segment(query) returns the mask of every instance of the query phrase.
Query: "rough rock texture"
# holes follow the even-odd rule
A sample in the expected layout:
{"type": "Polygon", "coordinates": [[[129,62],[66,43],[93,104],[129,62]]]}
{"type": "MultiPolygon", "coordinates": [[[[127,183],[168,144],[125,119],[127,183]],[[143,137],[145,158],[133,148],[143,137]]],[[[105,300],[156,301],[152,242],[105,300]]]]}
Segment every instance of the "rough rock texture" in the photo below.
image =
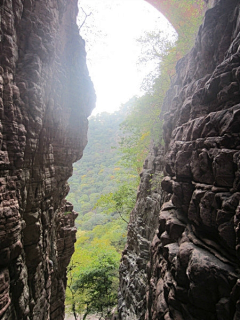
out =
{"type": "Polygon", "coordinates": [[[130,221],[128,227],[128,238],[127,245],[122,255],[120,270],[120,284],[121,294],[119,298],[119,310],[121,315],[121,319],[129,319],[133,320],[144,319],[146,307],[146,300],[143,298],[146,292],[147,278],[147,265],[150,259],[150,253],[149,249],[151,241],[155,233],[158,222],[158,215],[163,199],[161,192],[161,185],[163,166],[162,167],[163,149],[153,148],[145,162],[143,170],[141,174],[141,181],[137,197],[137,202],[136,206],[131,214],[130,221]]]}
{"type": "Polygon", "coordinates": [[[79,36],[76,24],[77,0],[5,0],[0,2],[1,9],[0,30],[0,175],[0,318],[6,320],[23,320],[64,319],[64,296],[66,281],[66,269],[73,251],[76,230],[73,224],[76,216],[71,205],[64,200],[68,192],[67,180],[72,172],[72,163],[81,157],[87,141],[87,117],[94,106],[95,95],[85,62],[84,42],[79,36]]]}
{"type": "Polygon", "coordinates": [[[152,217],[152,211],[147,208],[148,190],[143,179],[140,189],[137,205],[132,214],[128,235],[128,244],[123,254],[120,272],[121,285],[119,306],[121,319],[197,320],[236,320],[240,318],[240,145],[240,1],[230,0],[215,1],[215,6],[206,12],[205,20],[199,31],[195,46],[188,55],[178,62],[175,80],[167,95],[164,105],[165,119],[164,129],[165,141],[165,177],[162,182],[162,191],[158,192],[155,197],[161,196],[164,201],[161,211],[157,212],[161,201],[155,206],[156,217],[152,217]],[[131,226],[133,220],[135,224],[135,239],[131,235],[131,226]],[[136,263],[142,255],[147,257],[140,266],[136,263]],[[147,244],[142,251],[142,243],[147,244]],[[149,240],[152,246],[149,252],[149,240]]]}

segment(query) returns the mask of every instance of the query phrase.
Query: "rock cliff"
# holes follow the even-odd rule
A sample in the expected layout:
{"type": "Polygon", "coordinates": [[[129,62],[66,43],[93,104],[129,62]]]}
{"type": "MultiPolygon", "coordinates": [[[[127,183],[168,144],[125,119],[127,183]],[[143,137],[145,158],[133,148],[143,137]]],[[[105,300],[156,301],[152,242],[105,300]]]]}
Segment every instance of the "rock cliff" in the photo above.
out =
{"type": "Polygon", "coordinates": [[[163,108],[165,149],[154,148],[146,161],[141,176],[141,183],[136,206],[131,215],[128,233],[128,243],[123,253],[120,269],[120,297],[119,302],[120,318],[126,320],[235,320],[240,319],[240,204],[240,29],[240,1],[230,0],[218,0],[206,13],[203,23],[199,31],[194,48],[182,59],[177,63],[176,76],[171,87],[166,96],[163,108]],[[165,176],[161,179],[161,170],[165,176]],[[160,188],[158,183],[162,180],[160,188]]]}
{"type": "Polygon", "coordinates": [[[74,222],[76,215],[71,205],[64,200],[68,192],[67,180],[72,172],[72,163],[81,158],[83,150],[87,142],[87,119],[95,103],[95,93],[86,68],[84,42],[80,37],[76,23],[77,7],[77,0],[1,0],[0,4],[1,8],[0,31],[0,168],[1,175],[0,182],[0,320],[31,320],[64,319],[64,295],[66,283],[66,267],[74,250],[75,232],[74,222]]]}

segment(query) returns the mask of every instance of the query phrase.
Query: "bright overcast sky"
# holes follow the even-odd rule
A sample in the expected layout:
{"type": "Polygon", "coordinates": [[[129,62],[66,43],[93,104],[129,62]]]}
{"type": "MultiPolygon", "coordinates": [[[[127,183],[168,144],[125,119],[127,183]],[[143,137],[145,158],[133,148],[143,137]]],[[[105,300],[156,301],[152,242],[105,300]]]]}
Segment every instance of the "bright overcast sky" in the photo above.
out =
{"type": "Polygon", "coordinates": [[[144,31],[151,31],[157,28],[164,30],[169,30],[169,24],[163,15],[150,5],[143,0],[79,0],[79,14],[78,23],[80,26],[84,18],[81,6],[87,15],[92,12],[79,32],[86,41],[87,53],[87,62],[90,75],[94,84],[97,96],[97,100],[96,107],[93,114],[105,111],[112,112],[118,109],[122,103],[126,102],[135,95],[141,95],[140,89],[143,78],[149,73],[145,66],[141,69],[136,63],[141,51],[139,44],[135,40],[142,35],[144,31]]]}

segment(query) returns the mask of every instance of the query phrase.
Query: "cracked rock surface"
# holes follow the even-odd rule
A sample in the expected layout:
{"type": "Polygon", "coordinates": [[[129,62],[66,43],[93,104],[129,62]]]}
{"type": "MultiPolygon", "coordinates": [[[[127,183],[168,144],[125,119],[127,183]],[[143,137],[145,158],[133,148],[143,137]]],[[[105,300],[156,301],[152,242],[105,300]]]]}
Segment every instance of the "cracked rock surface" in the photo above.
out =
{"type": "MultiPolygon", "coordinates": [[[[154,197],[148,193],[149,187],[143,177],[148,176],[148,169],[144,166],[137,204],[131,215],[127,247],[123,253],[120,270],[120,297],[119,302],[120,318],[126,320],[240,320],[240,314],[240,199],[240,58],[240,6],[239,1],[218,0],[206,13],[204,21],[199,31],[194,47],[177,65],[175,79],[166,97],[163,108],[164,118],[164,133],[165,147],[164,154],[159,161],[163,163],[165,176],[161,183],[162,188],[155,190],[154,197]],[[148,198],[160,200],[148,204],[148,198]],[[135,237],[131,235],[133,225],[135,237]],[[140,257],[141,263],[137,264],[140,257]]],[[[151,164],[151,180],[156,176],[156,166],[151,164]]],[[[159,158],[155,153],[152,158],[152,164],[159,158]]]]}
{"type": "Polygon", "coordinates": [[[69,188],[67,182],[72,173],[72,163],[81,158],[83,150],[87,142],[87,118],[95,104],[95,95],[85,62],[84,41],[80,38],[76,23],[77,1],[55,0],[12,0],[0,1],[1,9],[0,32],[0,237],[0,318],[4,320],[41,320],[50,319],[59,320],[64,318],[64,301],[66,281],[66,269],[74,249],[76,229],[74,223],[76,216],[72,206],[64,200],[69,188]]]}

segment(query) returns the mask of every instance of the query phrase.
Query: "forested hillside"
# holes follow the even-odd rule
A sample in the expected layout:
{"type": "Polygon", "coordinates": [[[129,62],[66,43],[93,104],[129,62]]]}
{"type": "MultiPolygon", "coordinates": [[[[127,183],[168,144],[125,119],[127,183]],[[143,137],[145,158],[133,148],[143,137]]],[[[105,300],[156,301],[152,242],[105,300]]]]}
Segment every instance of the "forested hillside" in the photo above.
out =
{"type": "Polygon", "coordinates": [[[123,170],[119,162],[121,156],[119,150],[116,150],[121,139],[120,126],[128,112],[130,107],[130,102],[119,110],[111,114],[106,112],[92,116],[89,120],[89,125],[88,144],[84,152],[83,158],[78,162],[74,164],[73,175],[69,180],[70,188],[70,192],[67,199],[74,205],[74,209],[79,213],[76,223],[83,230],[90,230],[96,225],[105,223],[112,219],[108,215],[104,214],[102,209],[97,208],[93,209],[97,201],[102,194],[107,194],[114,191],[117,188],[119,179],[118,178],[123,170]]]}
{"type": "Polygon", "coordinates": [[[89,126],[88,144],[85,150],[83,158],[74,165],[73,175],[69,181],[70,189],[68,200],[74,204],[74,208],[79,214],[76,223],[78,230],[74,254],[68,271],[67,309],[77,317],[80,313],[84,315],[96,312],[106,314],[116,305],[118,282],[118,270],[120,254],[124,247],[126,241],[127,221],[130,208],[125,203],[130,193],[132,205],[135,201],[137,188],[137,175],[126,169],[121,161],[122,155],[119,146],[124,136],[119,126],[128,114],[136,98],[133,98],[117,111],[111,114],[105,112],[89,118],[89,126]],[[129,189],[133,183],[135,190],[129,189]]]}

